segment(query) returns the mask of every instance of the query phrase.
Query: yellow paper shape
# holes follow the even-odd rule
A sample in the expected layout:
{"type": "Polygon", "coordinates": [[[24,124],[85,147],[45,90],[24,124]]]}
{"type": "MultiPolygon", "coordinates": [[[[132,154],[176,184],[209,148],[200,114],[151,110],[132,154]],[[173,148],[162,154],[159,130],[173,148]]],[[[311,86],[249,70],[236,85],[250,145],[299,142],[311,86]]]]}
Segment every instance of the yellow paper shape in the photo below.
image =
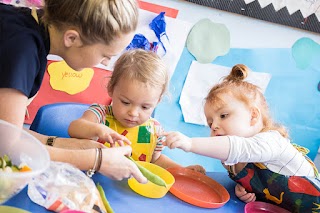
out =
{"type": "Polygon", "coordinates": [[[51,63],[48,67],[48,71],[50,78],[50,83],[51,87],[55,90],[63,91],[71,95],[73,95],[81,92],[87,89],[92,79],[94,74],[94,70],[90,68],[86,68],[81,71],[76,71],[69,67],[65,61],[58,61],[60,62],[55,62],[51,63]]]}

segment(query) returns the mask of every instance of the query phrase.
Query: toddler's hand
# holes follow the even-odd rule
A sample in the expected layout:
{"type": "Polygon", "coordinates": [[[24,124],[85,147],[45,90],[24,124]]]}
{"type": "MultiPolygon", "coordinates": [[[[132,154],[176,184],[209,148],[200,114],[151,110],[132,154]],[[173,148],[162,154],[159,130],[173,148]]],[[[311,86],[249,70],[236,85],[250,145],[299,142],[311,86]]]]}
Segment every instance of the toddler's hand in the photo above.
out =
{"type": "Polygon", "coordinates": [[[98,134],[99,140],[100,141],[104,141],[109,143],[110,145],[110,147],[114,147],[117,142],[120,146],[124,146],[126,142],[126,144],[130,145],[132,143],[129,140],[129,139],[113,130],[110,128],[106,126],[105,126],[100,134],[98,134]]]}
{"type": "Polygon", "coordinates": [[[246,203],[252,202],[256,200],[256,198],[255,193],[248,193],[242,185],[238,184],[237,184],[235,188],[235,193],[238,198],[242,201],[246,203]]]}
{"type": "Polygon", "coordinates": [[[116,144],[117,142],[119,146],[124,146],[125,144],[130,145],[131,143],[127,137],[126,139],[126,137],[119,134],[115,132],[116,133],[110,133],[109,136],[110,139],[107,139],[106,142],[108,142],[110,145],[110,147],[114,147],[116,144]]]}
{"type": "Polygon", "coordinates": [[[192,142],[191,138],[190,138],[179,132],[165,132],[161,135],[163,136],[166,136],[166,138],[162,145],[164,145],[170,148],[170,149],[179,148],[187,152],[188,152],[191,150],[192,142]]]}
{"type": "Polygon", "coordinates": [[[191,165],[184,168],[190,169],[194,171],[200,172],[201,173],[205,175],[206,173],[205,167],[204,169],[201,165],[191,165]]]}

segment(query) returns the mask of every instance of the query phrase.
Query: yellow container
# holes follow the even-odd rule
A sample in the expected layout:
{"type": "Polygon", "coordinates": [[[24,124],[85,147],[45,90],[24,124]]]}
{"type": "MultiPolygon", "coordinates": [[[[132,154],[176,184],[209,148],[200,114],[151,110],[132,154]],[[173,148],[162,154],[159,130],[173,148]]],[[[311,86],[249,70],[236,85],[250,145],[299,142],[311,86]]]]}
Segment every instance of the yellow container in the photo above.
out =
{"type": "Polygon", "coordinates": [[[133,178],[128,179],[128,184],[131,189],[137,193],[143,196],[150,198],[160,198],[164,196],[169,190],[173,184],[174,184],[175,180],[172,174],[165,169],[161,167],[151,163],[139,161],[135,161],[147,169],[160,177],[166,182],[167,186],[168,187],[159,186],[149,181],[145,184],[142,184],[137,181],[133,178]]]}

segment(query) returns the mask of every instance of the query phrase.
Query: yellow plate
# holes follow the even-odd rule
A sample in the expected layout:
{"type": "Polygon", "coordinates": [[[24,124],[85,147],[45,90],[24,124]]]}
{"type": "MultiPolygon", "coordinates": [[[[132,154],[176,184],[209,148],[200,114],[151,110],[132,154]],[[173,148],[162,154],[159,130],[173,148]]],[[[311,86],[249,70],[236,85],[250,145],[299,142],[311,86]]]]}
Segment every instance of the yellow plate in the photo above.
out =
{"type": "Polygon", "coordinates": [[[172,174],[165,169],[161,167],[151,163],[138,161],[136,162],[138,163],[144,167],[160,177],[166,182],[167,186],[168,187],[165,187],[159,186],[149,181],[145,184],[141,184],[135,180],[137,179],[131,178],[128,180],[128,184],[131,189],[137,193],[143,196],[150,198],[160,198],[164,196],[169,190],[173,184],[174,184],[175,180],[172,174]]]}

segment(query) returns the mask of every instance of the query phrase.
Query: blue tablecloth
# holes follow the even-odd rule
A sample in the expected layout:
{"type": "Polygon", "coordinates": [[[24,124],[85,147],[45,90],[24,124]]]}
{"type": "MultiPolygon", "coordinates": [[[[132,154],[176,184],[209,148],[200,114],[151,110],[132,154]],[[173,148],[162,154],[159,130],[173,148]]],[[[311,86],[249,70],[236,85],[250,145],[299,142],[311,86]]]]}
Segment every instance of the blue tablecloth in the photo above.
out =
{"type": "MultiPolygon", "coordinates": [[[[174,196],[169,192],[163,198],[157,199],[146,198],[132,191],[129,187],[126,180],[120,181],[114,181],[102,175],[98,174],[94,175],[93,179],[95,183],[100,183],[104,189],[107,198],[114,211],[117,213],[125,213],[129,212],[134,213],[141,213],[145,212],[152,213],[163,213],[179,211],[185,213],[210,212],[233,213],[240,213],[244,212],[244,203],[239,200],[235,197],[234,190],[235,183],[228,178],[227,172],[209,172],[207,175],[215,180],[225,187],[230,194],[230,199],[223,207],[215,209],[209,209],[197,207],[187,203],[174,196]]],[[[27,210],[34,213],[37,212],[51,212],[45,210],[45,208],[34,203],[30,200],[27,194],[27,186],[18,194],[2,205],[13,206],[27,210]]]]}

